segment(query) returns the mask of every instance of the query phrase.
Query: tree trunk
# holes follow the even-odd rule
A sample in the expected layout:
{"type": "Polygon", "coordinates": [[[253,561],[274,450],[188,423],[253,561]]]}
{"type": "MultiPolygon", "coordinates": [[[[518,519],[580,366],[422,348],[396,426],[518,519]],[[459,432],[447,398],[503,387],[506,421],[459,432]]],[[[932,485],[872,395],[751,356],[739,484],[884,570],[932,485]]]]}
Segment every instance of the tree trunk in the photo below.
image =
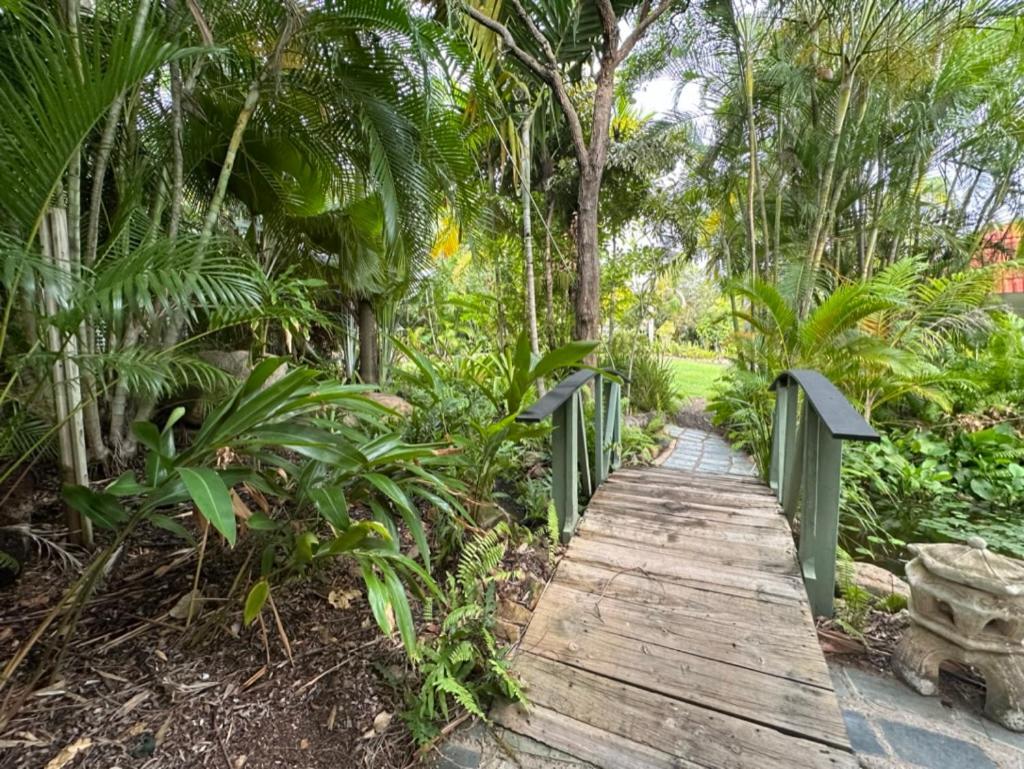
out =
{"type": "Polygon", "coordinates": [[[379,358],[377,334],[377,322],[372,302],[367,299],[360,299],[358,303],[359,349],[359,372],[361,380],[365,383],[377,383],[379,379],[379,358]]]}
{"type": "MultiPolygon", "coordinates": [[[[520,175],[522,210],[523,246],[525,277],[525,304],[531,349],[534,354],[539,354],[538,329],[536,307],[536,294],[533,251],[531,179],[531,126],[536,109],[532,109],[523,121],[521,129],[521,145],[520,152],[521,162],[520,175]]],[[[540,387],[543,391],[543,382],[540,387]]]]}
{"type": "MultiPolygon", "coordinates": [[[[64,481],[69,484],[89,485],[88,467],[82,404],[81,380],[77,363],[78,336],[73,332],[64,341],[57,326],[51,323],[48,328],[48,348],[55,356],[52,378],[56,422],[59,426],[58,441],[64,481]]],[[[40,232],[40,242],[44,256],[58,272],[70,277],[71,267],[66,210],[53,208],[49,210],[43,220],[40,232]]],[[[71,541],[91,547],[93,541],[91,522],[69,507],[65,513],[71,541]]],[[[45,312],[52,318],[66,305],[66,285],[50,285],[44,289],[45,312]]]]}
{"type": "Polygon", "coordinates": [[[846,72],[840,84],[837,105],[832,127],[829,152],[822,180],[819,187],[816,216],[810,240],[806,278],[802,283],[798,305],[799,314],[802,319],[809,311],[816,278],[829,237],[828,216],[834,193],[834,182],[840,147],[854,85],[854,73],[846,72]]]}
{"type": "Polygon", "coordinates": [[[589,167],[581,169],[578,193],[578,211],[576,241],[577,269],[577,279],[575,295],[575,319],[574,338],[578,340],[594,340],[599,337],[600,327],[599,305],[600,301],[600,274],[598,228],[598,218],[600,183],[601,175],[589,167]]]}
{"type": "Polygon", "coordinates": [[[554,200],[549,202],[546,218],[544,262],[545,298],[545,323],[549,346],[553,348],[557,346],[556,341],[556,335],[554,309],[554,297],[552,251],[552,237],[551,228],[554,211],[554,200]]]}

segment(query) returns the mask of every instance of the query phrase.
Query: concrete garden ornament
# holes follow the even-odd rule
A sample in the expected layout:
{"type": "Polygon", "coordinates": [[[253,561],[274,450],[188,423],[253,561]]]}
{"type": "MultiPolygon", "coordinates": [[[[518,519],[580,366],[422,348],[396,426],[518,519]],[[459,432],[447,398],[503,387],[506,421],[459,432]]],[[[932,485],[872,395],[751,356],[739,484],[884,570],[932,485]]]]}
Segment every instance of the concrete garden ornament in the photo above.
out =
{"type": "Polygon", "coordinates": [[[909,605],[911,625],[893,657],[893,668],[907,684],[924,696],[937,693],[940,664],[946,661],[954,661],[976,668],[984,677],[987,689],[985,712],[992,719],[1014,731],[1024,731],[1024,562],[989,552],[981,538],[971,538],[967,544],[913,544],[910,549],[916,556],[906,567],[912,596],[909,605]]]}

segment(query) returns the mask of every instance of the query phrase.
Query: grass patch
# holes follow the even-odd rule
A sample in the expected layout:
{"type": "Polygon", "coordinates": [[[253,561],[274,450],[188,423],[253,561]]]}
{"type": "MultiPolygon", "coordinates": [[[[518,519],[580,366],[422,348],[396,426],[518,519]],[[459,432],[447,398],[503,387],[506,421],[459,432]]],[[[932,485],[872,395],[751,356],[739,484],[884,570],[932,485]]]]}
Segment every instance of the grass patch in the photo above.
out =
{"type": "Polygon", "coordinates": [[[683,402],[695,397],[706,399],[710,397],[713,386],[723,374],[726,368],[724,364],[712,361],[690,359],[686,358],[672,358],[671,362],[677,395],[683,402]]]}

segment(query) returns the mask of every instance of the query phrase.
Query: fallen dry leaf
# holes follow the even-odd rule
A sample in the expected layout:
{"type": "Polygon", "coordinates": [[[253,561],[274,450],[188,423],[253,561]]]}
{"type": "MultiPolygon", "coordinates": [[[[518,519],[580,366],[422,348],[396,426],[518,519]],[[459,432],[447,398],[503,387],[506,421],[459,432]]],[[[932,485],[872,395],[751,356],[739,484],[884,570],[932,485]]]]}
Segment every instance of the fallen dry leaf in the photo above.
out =
{"type": "Polygon", "coordinates": [[[393,714],[386,711],[382,711],[374,718],[373,725],[374,730],[379,734],[383,733],[387,729],[391,722],[393,717],[393,714]]]}
{"type": "Polygon", "coordinates": [[[92,742],[91,738],[83,737],[66,746],[52,759],[46,764],[45,769],[61,769],[73,761],[78,754],[88,749],[92,746],[92,742]]]}
{"type": "Polygon", "coordinates": [[[252,516],[252,512],[250,509],[233,488],[229,491],[234,513],[237,518],[244,522],[249,520],[252,516]]]}
{"type": "Polygon", "coordinates": [[[347,609],[350,607],[352,600],[361,596],[361,591],[354,589],[348,590],[331,590],[328,596],[328,602],[337,609],[347,609]]]}
{"type": "Polygon", "coordinates": [[[183,620],[187,618],[190,611],[190,607],[194,603],[192,614],[195,617],[201,607],[203,600],[202,592],[197,589],[183,595],[175,604],[168,613],[171,618],[179,620],[183,620]]]}

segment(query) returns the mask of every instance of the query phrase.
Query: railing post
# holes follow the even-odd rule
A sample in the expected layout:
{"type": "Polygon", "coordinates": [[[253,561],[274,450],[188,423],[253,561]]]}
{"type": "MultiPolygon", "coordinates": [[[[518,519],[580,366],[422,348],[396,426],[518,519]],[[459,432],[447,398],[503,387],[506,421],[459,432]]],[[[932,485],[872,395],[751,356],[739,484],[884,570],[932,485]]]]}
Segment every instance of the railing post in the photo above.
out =
{"type": "Polygon", "coordinates": [[[577,451],[579,479],[583,497],[588,500],[593,496],[596,486],[593,480],[593,475],[590,465],[590,454],[588,448],[586,430],[583,417],[584,413],[584,408],[582,392],[578,390],[573,397],[577,402],[577,417],[575,421],[578,440],[578,447],[577,451]]]}
{"type": "Polygon", "coordinates": [[[578,508],[578,426],[579,418],[577,397],[569,398],[552,413],[553,422],[552,445],[552,492],[557,513],[561,540],[567,544],[575,530],[579,515],[578,508]]]}
{"type": "Polygon", "coordinates": [[[608,464],[609,472],[619,468],[621,464],[621,457],[619,449],[621,442],[621,385],[614,381],[609,383],[607,417],[605,435],[610,445],[608,453],[608,464]]]}
{"type": "Polygon", "coordinates": [[[605,459],[606,454],[605,449],[605,383],[603,375],[597,374],[595,378],[594,395],[594,444],[593,448],[594,486],[600,486],[608,477],[608,464],[605,459]]]}
{"type": "Polygon", "coordinates": [[[832,437],[815,410],[805,403],[803,433],[803,505],[800,522],[799,559],[813,615],[832,617],[835,585],[835,571],[839,516],[840,480],[842,441],[832,437]]]}
{"type": "Polygon", "coordinates": [[[787,467],[794,449],[797,423],[798,394],[799,390],[795,383],[788,382],[778,386],[776,390],[776,406],[773,418],[771,457],[769,475],[769,486],[776,491],[778,500],[782,502],[786,485],[787,467]]]}
{"type": "Polygon", "coordinates": [[[786,447],[783,465],[781,469],[782,477],[780,501],[788,521],[792,523],[795,517],[800,501],[802,486],[801,481],[805,464],[803,459],[805,455],[806,437],[809,420],[809,415],[814,411],[805,399],[802,415],[797,425],[795,416],[796,408],[794,408],[793,431],[793,437],[786,447]]]}

